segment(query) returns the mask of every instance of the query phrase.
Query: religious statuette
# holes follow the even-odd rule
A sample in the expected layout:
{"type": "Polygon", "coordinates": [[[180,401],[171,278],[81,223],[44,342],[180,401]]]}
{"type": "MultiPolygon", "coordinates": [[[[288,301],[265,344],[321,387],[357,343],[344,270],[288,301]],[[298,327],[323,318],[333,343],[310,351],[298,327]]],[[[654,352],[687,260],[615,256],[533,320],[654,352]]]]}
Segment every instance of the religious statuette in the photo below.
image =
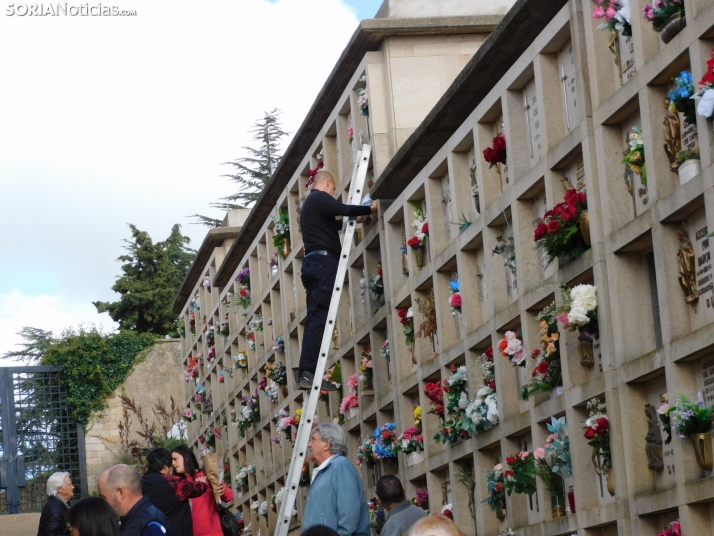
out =
{"type": "Polygon", "coordinates": [[[695,253],[686,231],[683,229],[677,230],[677,237],[679,241],[679,249],[677,255],[679,260],[678,279],[685,296],[685,302],[691,305],[695,305],[699,299],[697,287],[695,265],[695,253]]]}
{"type": "Polygon", "coordinates": [[[665,99],[664,104],[666,111],[663,125],[665,137],[664,149],[670,162],[670,170],[676,173],[679,166],[676,158],[681,150],[681,132],[679,116],[674,105],[670,103],[669,99],[665,99]]]}
{"type": "Polygon", "coordinates": [[[646,442],[645,450],[648,458],[648,469],[656,471],[660,471],[664,468],[662,448],[662,440],[658,416],[654,407],[649,404],[645,404],[645,413],[648,419],[648,432],[645,438],[646,442]]]}

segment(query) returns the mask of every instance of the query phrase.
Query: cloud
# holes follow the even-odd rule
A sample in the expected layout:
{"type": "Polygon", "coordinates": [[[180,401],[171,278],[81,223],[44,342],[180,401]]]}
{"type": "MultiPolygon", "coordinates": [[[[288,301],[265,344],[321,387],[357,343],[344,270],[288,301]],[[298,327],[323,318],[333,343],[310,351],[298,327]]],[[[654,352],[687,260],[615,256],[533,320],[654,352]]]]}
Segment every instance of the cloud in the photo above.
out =
{"type": "MultiPolygon", "coordinates": [[[[136,17],[17,17],[0,13],[0,48],[9,52],[0,58],[4,82],[0,87],[0,190],[4,219],[14,230],[0,234],[0,294],[7,297],[14,288],[25,299],[55,299],[55,307],[76,312],[72,325],[92,317],[91,300],[116,300],[110,289],[119,270],[122,240],[131,237],[126,223],[133,223],[159,241],[167,237],[173,224],[179,222],[198,248],[207,230],[190,224],[189,214],[199,213],[221,217],[209,204],[235,191],[234,185],[220,175],[230,170],[219,164],[242,156],[241,146],[250,145],[248,131],[265,110],[281,108],[285,131],[295,132],[358,23],[354,13],[339,0],[200,0],[117,1],[119,8],[137,10],[136,17]]],[[[0,354],[8,349],[0,338],[0,354]]]]}

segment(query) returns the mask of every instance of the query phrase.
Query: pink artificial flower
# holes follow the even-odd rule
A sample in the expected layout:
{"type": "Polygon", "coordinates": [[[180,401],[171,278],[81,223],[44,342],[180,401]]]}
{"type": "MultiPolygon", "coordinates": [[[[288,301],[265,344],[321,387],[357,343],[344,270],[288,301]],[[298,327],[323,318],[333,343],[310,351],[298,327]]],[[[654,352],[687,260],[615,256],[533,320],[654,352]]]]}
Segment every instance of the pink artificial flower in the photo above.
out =
{"type": "Polygon", "coordinates": [[[460,308],[462,304],[462,301],[460,293],[456,292],[458,293],[453,294],[450,299],[450,305],[455,308],[460,308]]]}
{"type": "Polygon", "coordinates": [[[531,454],[527,451],[524,451],[520,453],[520,456],[522,460],[526,460],[529,456],[531,454]]]}
{"type": "Polygon", "coordinates": [[[605,13],[605,17],[608,22],[614,19],[617,14],[617,11],[611,4],[607,9],[605,13]]]}
{"type": "Polygon", "coordinates": [[[558,438],[559,437],[555,434],[551,434],[547,437],[546,441],[550,443],[552,443],[554,440],[558,438]]]}
{"type": "Polygon", "coordinates": [[[601,7],[595,7],[593,11],[593,17],[597,19],[599,19],[604,18],[605,14],[605,10],[601,7]]]}
{"type": "Polygon", "coordinates": [[[561,322],[563,325],[564,329],[569,329],[571,326],[569,319],[568,313],[562,313],[558,315],[557,316],[557,320],[561,322]]]}
{"type": "Polygon", "coordinates": [[[652,21],[654,18],[654,10],[652,6],[648,4],[644,7],[644,16],[647,21],[652,21]]]}
{"type": "Polygon", "coordinates": [[[546,453],[544,448],[540,447],[534,451],[534,457],[538,460],[540,460],[544,458],[546,453]]]}

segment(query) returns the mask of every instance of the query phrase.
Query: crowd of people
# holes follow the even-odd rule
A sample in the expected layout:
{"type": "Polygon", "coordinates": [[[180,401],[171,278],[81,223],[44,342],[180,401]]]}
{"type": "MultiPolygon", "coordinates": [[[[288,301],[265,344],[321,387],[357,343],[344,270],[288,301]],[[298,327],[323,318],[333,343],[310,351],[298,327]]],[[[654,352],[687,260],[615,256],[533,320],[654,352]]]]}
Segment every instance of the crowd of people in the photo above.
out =
{"type": "MultiPolygon", "coordinates": [[[[68,472],[56,472],[47,481],[48,498],[40,518],[38,536],[224,536],[216,498],[223,502],[231,502],[234,496],[230,487],[221,482],[214,486],[210,484],[191,449],[182,445],[170,452],[163,448],[155,448],[147,455],[147,472],[142,476],[131,466],[120,464],[112,466],[101,474],[97,483],[98,497],[88,497],[80,500],[70,508],[67,503],[74,496],[74,487],[68,472]]],[[[302,522],[302,536],[371,536],[369,510],[361,479],[356,469],[347,457],[347,441],[345,432],[338,424],[329,423],[317,426],[312,432],[308,448],[309,457],[315,464],[302,522]]],[[[395,475],[384,475],[376,482],[376,500],[388,513],[380,536],[464,536],[451,520],[442,516],[430,516],[406,499],[403,485],[395,475]]]]}

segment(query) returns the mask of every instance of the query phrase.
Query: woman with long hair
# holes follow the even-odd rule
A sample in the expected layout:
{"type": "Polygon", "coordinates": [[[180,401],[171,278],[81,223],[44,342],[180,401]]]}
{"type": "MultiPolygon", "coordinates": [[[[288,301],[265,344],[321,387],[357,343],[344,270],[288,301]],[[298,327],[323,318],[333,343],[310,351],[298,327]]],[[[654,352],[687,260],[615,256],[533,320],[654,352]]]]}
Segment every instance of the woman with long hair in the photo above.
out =
{"type": "MultiPolygon", "coordinates": [[[[191,507],[194,536],[224,536],[212,489],[209,485],[209,489],[197,498],[191,499],[191,507]]],[[[173,465],[174,473],[182,476],[192,482],[197,478],[207,476],[200,469],[198,462],[193,452],[186,445],[179,445],[172,450],[173,465]]],[[[217,489],[223,502],[229,502],[233,500],[234,496],[232,489],[222,481],[217,489]]]]}
{"type": "Polygon", "coordinates": [[[118,517],[110,505],[102,497],[89,497],[82,499],[69,509],[67,516],[67,522],[71,530],[71,536],[121,536],[118,517]]]}

